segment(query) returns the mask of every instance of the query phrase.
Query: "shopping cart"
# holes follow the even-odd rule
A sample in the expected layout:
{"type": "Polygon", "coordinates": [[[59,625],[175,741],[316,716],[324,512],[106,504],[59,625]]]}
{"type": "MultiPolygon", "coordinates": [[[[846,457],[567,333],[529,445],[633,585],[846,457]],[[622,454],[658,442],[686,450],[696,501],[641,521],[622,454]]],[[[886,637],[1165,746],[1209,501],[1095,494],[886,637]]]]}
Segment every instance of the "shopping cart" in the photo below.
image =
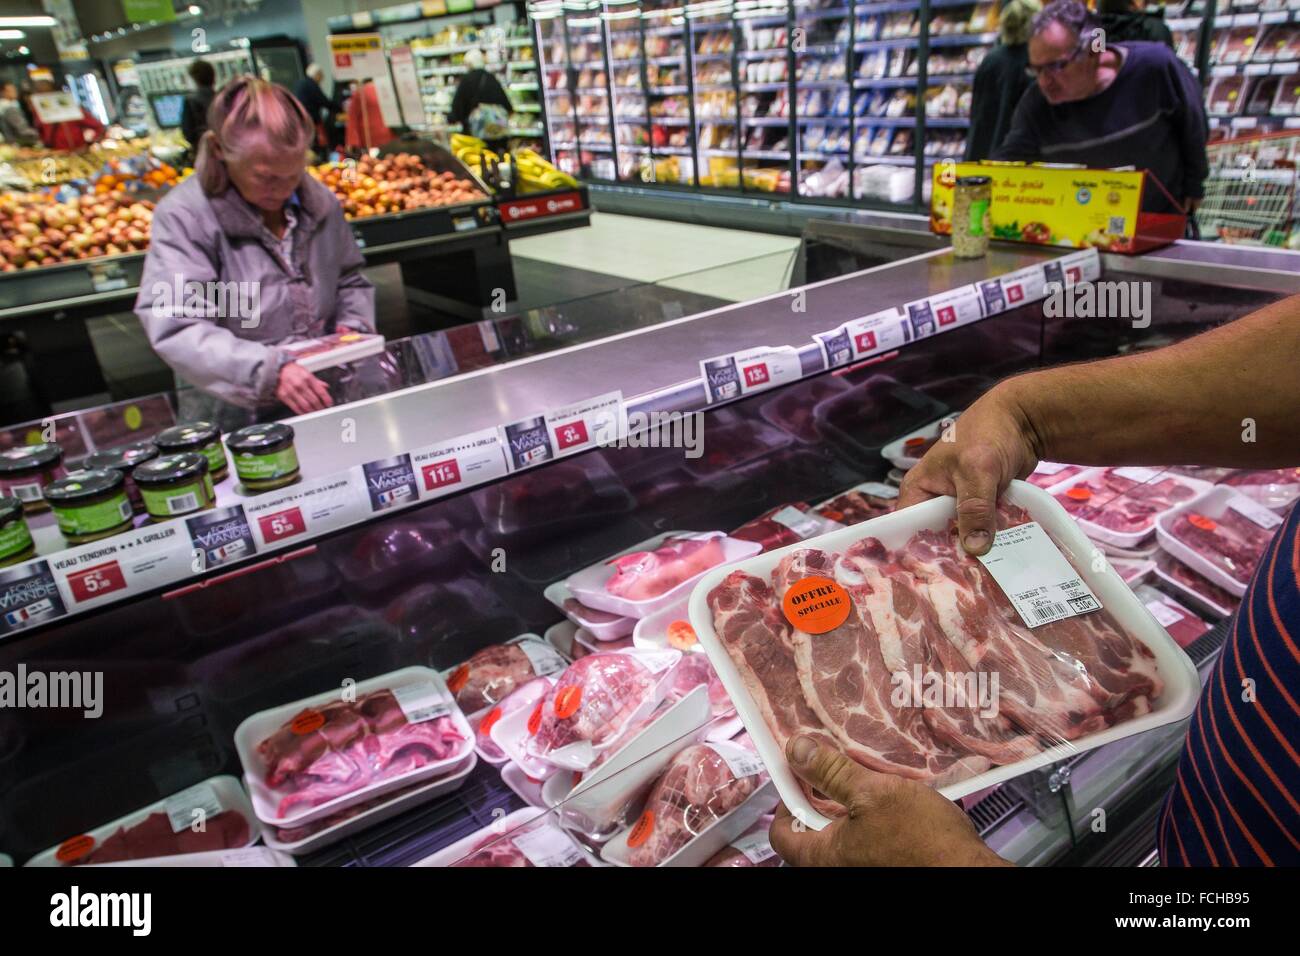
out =
{"type": "Polygon", "coordinates": [[[1281,246],[1300,249],[1300,197],[1297,192],[1297,166],[1300,161],[1300,133],[1285,131],[1280,133],[1260,134],[1211,143],[1207,148],[1210,170],[1205,186],[1205,197],[1196,215],[1202,237],[1237,244],[1281,246]]]}

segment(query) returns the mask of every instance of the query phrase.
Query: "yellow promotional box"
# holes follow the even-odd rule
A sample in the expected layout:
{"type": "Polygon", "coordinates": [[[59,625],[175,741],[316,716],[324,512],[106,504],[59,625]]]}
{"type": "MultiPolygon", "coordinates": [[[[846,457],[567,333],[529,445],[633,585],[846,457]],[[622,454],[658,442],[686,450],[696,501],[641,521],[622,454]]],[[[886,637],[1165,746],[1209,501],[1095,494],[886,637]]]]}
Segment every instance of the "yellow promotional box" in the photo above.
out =
{"type": "Polygon", "coordinates": [[[930,221],[933,233],[951,236],[953,202],[956,180],[960,177],[982,175],[992,178],[992,195],[989,212],[993,235],[989,238],[1078,248],[1095,247],[1106,252],[1137,253],[1168,244],[1183,236],[1187,217],[1178,214],[1143,212],[1142,201],[1145,189],[1166,190],[1145,171],[1115,171],[1005,163],[959,163],[948,161],[935,164],[933,172],[930,221]]]}

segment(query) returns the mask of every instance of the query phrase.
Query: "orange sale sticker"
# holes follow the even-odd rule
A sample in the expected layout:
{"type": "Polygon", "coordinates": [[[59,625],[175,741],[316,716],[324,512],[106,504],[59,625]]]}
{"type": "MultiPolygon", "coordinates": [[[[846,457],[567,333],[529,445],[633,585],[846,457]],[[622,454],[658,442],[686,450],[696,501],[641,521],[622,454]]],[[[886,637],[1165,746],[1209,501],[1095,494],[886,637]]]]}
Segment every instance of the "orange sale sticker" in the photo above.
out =
{"type": "Polygon", "coordinates": [[[325,716],[320,711],[312,710],[306,710],[294,717],[290,724],[291,731],[297,735],[305,735],[313,733],[323,727],[326,721],[325,716]]]}
{"type": "Polygon", "coordinates": [[[851,603],[846,590],[831,578],[819,576],[813,576],[798,581],[787,591],[782,603],[785,616],[792,626],[805,633],[816,634],[826,633],[840,626],[846,619],[851,608],[851,603]]]}
{"type": "Polygon", "coordinates": [[[639,819],[630,832],[627,841],[628,848],[637,848],[646,842],[653,832],[655,820],[655,816],[653,810],[646,810],[639,819]]]}

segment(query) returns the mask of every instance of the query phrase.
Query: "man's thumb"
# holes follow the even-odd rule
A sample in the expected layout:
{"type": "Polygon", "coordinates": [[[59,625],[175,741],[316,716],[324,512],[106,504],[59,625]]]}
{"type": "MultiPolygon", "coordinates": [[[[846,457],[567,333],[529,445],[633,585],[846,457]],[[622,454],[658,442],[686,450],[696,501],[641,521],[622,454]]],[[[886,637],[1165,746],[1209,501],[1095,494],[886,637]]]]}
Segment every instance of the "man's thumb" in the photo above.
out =
{"type": "Polygon", "coordinates": [[[798,735],[789,741],[786,748],[787,758],[795,774],[815,789],[845,807],[862,802],[863,796],[872,790],[877,774],[834,749],[822,745],[809,735],[798,735]]]}

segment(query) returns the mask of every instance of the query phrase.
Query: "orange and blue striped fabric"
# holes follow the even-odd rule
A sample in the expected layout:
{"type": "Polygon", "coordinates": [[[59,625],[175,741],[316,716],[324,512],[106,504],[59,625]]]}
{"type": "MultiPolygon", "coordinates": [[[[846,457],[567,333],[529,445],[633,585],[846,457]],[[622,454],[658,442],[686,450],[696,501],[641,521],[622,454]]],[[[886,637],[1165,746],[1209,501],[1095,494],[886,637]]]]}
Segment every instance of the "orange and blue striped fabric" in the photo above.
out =
{"type": "Polygon", "coordinates": [[[1167,866],[1300,866],[1300,534],[1300,507],[1295,507],[1260,562],[1191,721],[1174,786],[1161,813],[1157,839],[1162,863],[1167,866]]]}

